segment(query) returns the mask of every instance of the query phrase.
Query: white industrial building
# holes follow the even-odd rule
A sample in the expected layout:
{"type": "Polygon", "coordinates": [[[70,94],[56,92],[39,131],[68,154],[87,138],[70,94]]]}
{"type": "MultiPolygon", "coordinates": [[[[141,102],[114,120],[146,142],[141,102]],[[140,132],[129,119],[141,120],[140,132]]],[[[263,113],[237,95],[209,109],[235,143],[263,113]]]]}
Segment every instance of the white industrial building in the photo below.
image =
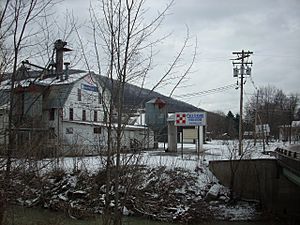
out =
{"type": "MultiPolygon", "coordinates": [[[[2,95],[7,95],[7,97],[1,99],[1,110],[0,119],[1,136],[0,140],[2,145],[7,144],[7,122],[9,106],[13,106],[13,127],[12,132],[14,136],[15,149],[25,148],[23,146],[35,147],[47,154],[67,154],[71,155],[84,154],[98,154],[106,149],[107,143],[107,113],[111,94],[108,88],[101,81],[96,74],[78,70],[69,70],[67,63],[65,69],[62,68],[63,62],[59,62],[54,73],[50,70],[30,71],[24,64],[19,70],[16,79],[14,91],[14,102],[11,104],[8,100],[9,93],[11,86],[10,80],[2,81],[0,90],[2,95]]],[[[122,150],[133,150],[153,147],[153,133],[144,125],[124,125],[122,140],[122,150]]],[[[65,42],[56,44],[56,61],[62,60],[65,42]]],[[[115,135],[114,128],[115,124],[112,124],[112,135],[115,135]]]]}

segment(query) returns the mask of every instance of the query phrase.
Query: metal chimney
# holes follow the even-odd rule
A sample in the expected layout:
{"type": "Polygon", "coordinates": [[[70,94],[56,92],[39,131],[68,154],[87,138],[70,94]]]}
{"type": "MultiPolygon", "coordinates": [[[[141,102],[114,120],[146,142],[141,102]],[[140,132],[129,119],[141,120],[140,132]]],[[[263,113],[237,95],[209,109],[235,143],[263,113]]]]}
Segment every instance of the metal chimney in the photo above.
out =
{"type": "Polygon", "coordinates": [[[65,48],[65,45],[67,45],[67,42],[65,42],[60,39],[58,39],[54,44],[54,48],[56,51],[56,73],[57,77],[60,76],[62,76],[63,72],[63,53],[68,51],[72,51],[71,49],[65,48]]]}
{"type": "Polygon", "coordinates": [[[70,63],[68,62],[66,62],[64,63],[65,67],[65,79],[66,81],[69,77],[69,67],[70,63]]]}

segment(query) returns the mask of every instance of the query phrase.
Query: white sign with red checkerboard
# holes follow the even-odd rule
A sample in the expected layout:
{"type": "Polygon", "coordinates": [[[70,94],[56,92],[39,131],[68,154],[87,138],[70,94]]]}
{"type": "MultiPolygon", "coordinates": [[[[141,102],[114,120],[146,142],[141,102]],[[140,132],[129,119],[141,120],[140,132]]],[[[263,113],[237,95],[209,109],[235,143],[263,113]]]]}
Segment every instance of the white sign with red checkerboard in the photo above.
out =
{"type": "Polygon", "coordinates": [[[204,112],[178,112],[176,113],[175,114],[175,126],[205,126],[206,124],[206,113],[204,112]]]}

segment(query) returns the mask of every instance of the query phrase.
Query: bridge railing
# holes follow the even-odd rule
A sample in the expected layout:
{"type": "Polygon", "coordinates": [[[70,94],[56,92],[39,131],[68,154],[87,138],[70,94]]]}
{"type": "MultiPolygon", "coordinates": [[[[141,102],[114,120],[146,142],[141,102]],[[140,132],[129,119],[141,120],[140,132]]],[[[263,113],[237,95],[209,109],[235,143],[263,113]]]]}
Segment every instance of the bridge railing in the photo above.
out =
{"type": "Polygon", "coordinates": [[[284,155],[291,158],[295,159],[299,159],[300,161],[300,154],[298,152],[294,151],[281,148],[276,148],[275,151],[276,152],[282,155],[284,155]]]}

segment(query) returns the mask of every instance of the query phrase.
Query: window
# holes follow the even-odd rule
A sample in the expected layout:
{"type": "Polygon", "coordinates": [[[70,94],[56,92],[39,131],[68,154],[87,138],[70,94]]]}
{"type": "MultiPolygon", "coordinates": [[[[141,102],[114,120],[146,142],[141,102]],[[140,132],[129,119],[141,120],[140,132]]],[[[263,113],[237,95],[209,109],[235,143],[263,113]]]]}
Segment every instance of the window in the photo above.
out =
{"type": "Polygon", "coordinates": [[[73,134],[73,128],[71,127],[67,128],[66,129],[66,134],[73,134]]]}
{"type": "Polygon", "coordinates": [[[49,128],[49,139],[55,139],[55,128],[49,128]]]}
{"type": "Polygon", "coordinates": [[[101,127],[94,127],[94,133],[97,134],[101,134],[101,127]]]}
{"type": "Polygon", "coordinates": [[[79,88],[78,87],[77,92],[78,101],[79,101],[83,100],[81,98],[81,89],[79,88]]]}
{"type": "Polygon", "coordinates": [[[98,114],[96,110],[94,112],[94,122],[97,122],[98,118],[98,114]]]}
{"type": "Polygon", "coordinates": [[[86,110],[82,110],[82,121],[86,121],[86,110]]]}
{"type": "Polygon", "coordinates": [[[73,108],[70,108],[69,111],[69,120],[71,120],[72,122],[73,118],[73,108]]]}
{"type": "Polygon", "coordinates": [[[101,93],[98,93],[98,103],[101,104],[102,104],[102,97],[101,93]]]}
{"type": "Polygon", "coordinates": [[[55,116],[55,109],[53,108],[52,107],[49,111],[49,120],[52,121],[54,120],[55,116]]]}
{"type": "Polygon", "coordinates": [[[108,120],[107,116],[107,112],[104,111],[104,115],[103,120],[105,122],[107,122],[107,118],[108,120]]]}

